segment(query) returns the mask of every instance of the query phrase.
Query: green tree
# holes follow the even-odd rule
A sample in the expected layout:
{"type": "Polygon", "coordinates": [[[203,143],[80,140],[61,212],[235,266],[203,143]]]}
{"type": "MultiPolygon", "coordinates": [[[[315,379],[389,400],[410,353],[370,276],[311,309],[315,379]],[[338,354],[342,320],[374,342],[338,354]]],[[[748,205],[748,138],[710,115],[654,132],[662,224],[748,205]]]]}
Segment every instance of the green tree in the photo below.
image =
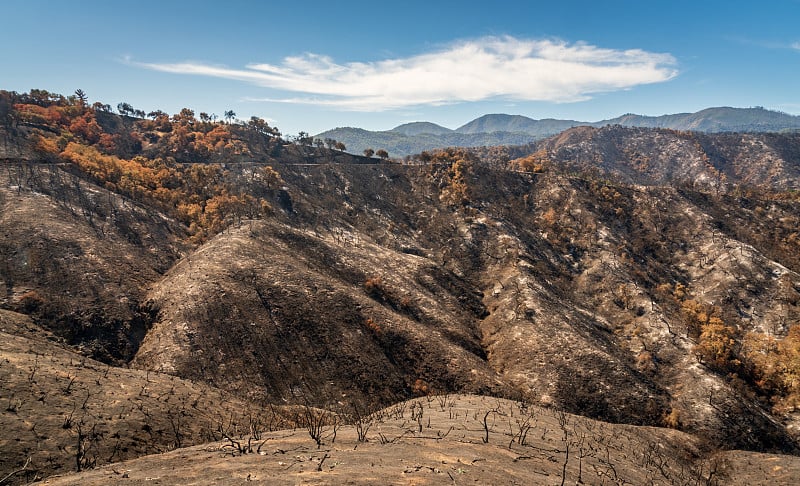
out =
{"type": "Polygon", "coordinates": [[[81,89],[77,89],[74,94],[81,108],[85,108],[87,106],[88,98],[84,91],[81,89]]]}
{"type": "Polygon", "coordinates": [[[363,153],[365,157],[371,158],[375,153],[375,151],[371,148],[366,148],[363,153]]]}
{"type": "Polygon", "coordinates": [[[264,135],[271,137],[276,137],[280,135],[277,129],[269,125],[266,120],[253,115],[247,123],[248,127],[257,132],[264,135]]]}
{"type": "Polygon", "coordinates": [[[132,105],[126,102],[120,102],[117,106],[118,111],[121,115],[130,116],[135,112],[135,110],[132,106],[132,105]]]}
{"type": "Polygon", "coordinates": [[[224,117],[227,121],[228,124],[230,124],[232,119],[236,118],[236,113],[232,110],[226,110],[224,113],[224,117]]]}
{"type": "Polygon", "coordinates": [[[11,96],[8,92],[0,90],[0,125],[11,126],[13,119],[12,115],[13,111],[13,105],[11,96]]]}
{"type": "Polygon", "coordinates": [[[31,89],[27,97],[29,102],[43,107],[47,107],[53,105],[63,106],[67,100],[63,96],[55,93],[51,93],[46,90],[38,89],[31,89]]]}
{"type": "Polygon", "coordinates": [[[180,113],[173,116],[173,121],[179,123],[191,124],[195,122],[195,112],[188,108],[183,108],[180,113]]]}
{"type": "Polygon", "coordinates": [[[377,156],[383,160],[384,160],[388,159],[389,155],[387,151],[383,149],[380,149],[375,152],[375,153],[377,156]]]}

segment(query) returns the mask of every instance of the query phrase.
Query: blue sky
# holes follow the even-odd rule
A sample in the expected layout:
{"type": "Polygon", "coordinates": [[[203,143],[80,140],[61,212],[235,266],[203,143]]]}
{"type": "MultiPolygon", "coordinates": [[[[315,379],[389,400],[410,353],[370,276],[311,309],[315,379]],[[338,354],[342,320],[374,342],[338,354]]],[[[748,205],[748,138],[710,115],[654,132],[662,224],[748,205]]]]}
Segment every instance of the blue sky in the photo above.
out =
{"type": "Polygon", "coordinates": [[[303,130],[313,134],[339,126],[355,126],[376,130],[388,129],[405,122],[424,120],[455,128],[485,113],[521,114],[534,118],[560,118],[595,121],[630,112],[648,115],[693,111],[712,106],[761,106],[800,115],[800,0],[761,2],[717,1],[499,1],[308,1],[300,3],[261,1],[77,1],[5,0],[2,10],[4,20],[0,35],[0,89],[25,91],[35,87],[68,95],[82,88],[92,100],[115,105],[123,100],[147,112],[158,108],[173,114],[184,107],[220,115],[229,108],[245,119],[253,115],[266,118],[288,135],[303,130]]]}

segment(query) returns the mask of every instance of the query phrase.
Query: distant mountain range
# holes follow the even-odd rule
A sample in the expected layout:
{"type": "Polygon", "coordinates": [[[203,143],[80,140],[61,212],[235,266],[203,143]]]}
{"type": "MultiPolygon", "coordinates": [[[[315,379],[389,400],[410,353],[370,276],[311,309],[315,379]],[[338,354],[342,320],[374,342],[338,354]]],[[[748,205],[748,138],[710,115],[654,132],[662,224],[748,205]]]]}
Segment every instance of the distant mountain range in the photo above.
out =
{"type": "Polygon", "coordinates": [[[454,130],[429,122],[416,122],[404,124],[387,131],[370,131],[352,127],[338,128],[318,134],[318,138],[332,138],[345,144],[349,152],[360,153],[367,148],[386,149],[391,156],[397,157],[442,147],[453,146],[469,147],[474,146],[517,145],[529,143],[561,132],[576,126],[587,126],[600,127],[608,125],[620,125],[632,127],[661,128],[707,132],[772,132],[800,129],[800,117],[759,107],[747,108],[715,107],[702,110],[695,113],[685,113],[657,116],[627,114],[611,119],[594,122],[570,120],[546,119],[537,120],[520,115],[490,114],[482,116],[454,130]]]}

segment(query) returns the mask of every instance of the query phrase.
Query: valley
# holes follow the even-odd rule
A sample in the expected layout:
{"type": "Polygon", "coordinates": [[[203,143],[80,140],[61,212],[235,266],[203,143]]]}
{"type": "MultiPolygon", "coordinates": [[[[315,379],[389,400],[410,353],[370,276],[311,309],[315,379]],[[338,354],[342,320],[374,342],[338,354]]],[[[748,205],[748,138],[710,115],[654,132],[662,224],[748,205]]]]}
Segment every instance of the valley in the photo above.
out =
{"type": "Polygon", "coordinates": [[[291,481],[339,481],[374,469],[400,482],[425,473],[432,483],[452,483],[456,474],[483,482],[530,480],[530,463],[545,485],[591,473],[609,483],[663,481],[669,484],[790,484],[797,471],[800,331],[800,137],[795,133],[705,133],[615,126],[571,128],[534,144],[431,150],[403,160],[380,160],[282,138],[265,123],[202,122],[189,113],[139,120],[52,98],[38,104],[16,100],[14,118],[0,129],[0,382],[0,426],[14,432],[0,442],[0,478],[14,485],[77,471],[83,475],[54,478],[52,484],[100,484],[122,474],[139,483],[159,468],[198,468],[198,461],[213,461],[228,478],[270,480],[291,467],[291,481]],[[314,424],[342,435],[318,445],[305,431],[314,424]],[[520,436],[519,417],[532,418],[529,443],[520,436]],[[356,429],[366,416],[375,421],[361,442],[356,429]],[[249,439],[265,446],[255,453],[238,448],[249,439]],[[640,455],[655,443],[659,453],[640,455]]]}

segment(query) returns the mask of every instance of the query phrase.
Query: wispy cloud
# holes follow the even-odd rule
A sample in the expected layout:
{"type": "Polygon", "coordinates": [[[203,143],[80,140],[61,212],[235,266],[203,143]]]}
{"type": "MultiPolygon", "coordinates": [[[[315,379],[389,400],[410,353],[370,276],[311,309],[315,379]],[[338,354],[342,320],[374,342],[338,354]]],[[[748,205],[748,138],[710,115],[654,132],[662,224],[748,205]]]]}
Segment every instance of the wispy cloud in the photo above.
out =
{"type": "Polygon", "coordinates": [[[569,43],[552,40],[528,40],[507,37],[490,37],[458,42],[436,51],[405,58],[366,62],[337,63],[328,56],[313,54],[285,58],[281,64],[252,63],[240,69],[195,62],[161,63],[128,62],[141,67],[164,72],[217,77],[241,81],[268,88],[298,94],[283,98],[261,98],[266,101],[325,105],[353,111],[379,111],[418,105],[437,105],[493,99],[532,101],[574,102],[588,99],[595,93],[629,89],[639,85],[667,81],[677,75],[675,58],[668,54],[648,52],[640,49],[620,50],[603,48],[583,43],[569,43]]]}
{"type": "Polygon", "coordinates": [[[729,37],[728,39],[732,41],[743,45],[754,46],[766,49],[777,50],[784,50],[788,49],[793,50],[800,50],[800,41],[791,42],[759,39],[755,39],[744,37],[729,37]]]}

